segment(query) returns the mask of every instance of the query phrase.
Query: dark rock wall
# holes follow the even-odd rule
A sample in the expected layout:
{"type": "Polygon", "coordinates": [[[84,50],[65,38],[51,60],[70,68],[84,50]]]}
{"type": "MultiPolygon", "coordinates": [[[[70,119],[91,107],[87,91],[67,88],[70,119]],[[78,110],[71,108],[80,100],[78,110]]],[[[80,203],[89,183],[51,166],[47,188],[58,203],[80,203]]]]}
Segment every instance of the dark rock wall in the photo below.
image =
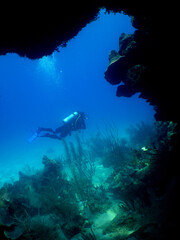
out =
{"type": "Polygon", "coordinates": [[[1,27],[0,50],[0,54],[5,54],[8,52],[16,52],[21,56],[25,56],[32,59],[40,58],[46,55],[52,54],[53,51],[57,49],[59,45],[65,45],[67,41],[74,37],[86,24],[95,19],[97,14],[99,11],[98,7],[92,1],[88,2],[68,1],[50,1],[47,3],[39,4],[25,1],[27,2],[16,3],[14,4],[5,4],[1,6],[1,10],[4,14],[0,16],[1,27]]]}
{"type": "Polygon", "coordinates": [[[117,1],[98,1],[94,0],[81,2],[83,1],[52,1],[38,5],[37,2],[30,1],[10,3],[5,0],[1,5],[0,23],[1,25],[0,31],[1,35],[0,40],[0,54],[5,54],[8,52],[15,52],[22,56],[25,56],[32,59],[39,58],[45,55],[49,55],[61,45],[63,45],[72,38],[77,35],[77,33],[91,21],[95,20],[100,8],[106,7],[108,11],[113,10],[117,12],[125,11],[126,12],[133,15],[134,12],[141,12],[141,8],[136,4],[129,4],[127,0],[126,3],[117,3],[117,1]]]}
{"type": "Polygon", "coordinates": [[[153,11],[151,16],[148,12],[139,15],[136,12],[132,19],[132,24],[136,29],[133,35],[121,34],[119,41],[119,51],[116,55],[116,59],[113,61],[112,57],[105,73],[106,80],[112,84],[118,84],[116,95],[119,97],[124,96],[129,97],[138,92],[140,92],[140,97],[146,99],[149,103],[155,107],[156,113],[156,120],[180,122],[180,117],[177,108],[179,100],[179,90],[177,78],[177,70],[175,56],[176,48],[176,44],[171,42],[175,40],[169,33],[169,29],[168,27],[172,20],[164,16],[164,12],[157,12],[153,11]]]}

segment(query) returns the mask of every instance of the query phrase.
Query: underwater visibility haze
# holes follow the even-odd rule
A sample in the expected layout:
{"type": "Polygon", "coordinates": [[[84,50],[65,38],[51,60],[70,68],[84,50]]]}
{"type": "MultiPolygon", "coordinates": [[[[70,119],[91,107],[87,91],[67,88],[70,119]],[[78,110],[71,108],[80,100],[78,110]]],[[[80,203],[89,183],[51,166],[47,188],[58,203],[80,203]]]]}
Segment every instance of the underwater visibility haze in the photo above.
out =
{"type": "Polygon", "coordinates": [[[163,143],[168,142],[164,140],[168,135],[168,130],[173,136],[174,124],[164,125],[159,123],[154,126],[154,109],[136,94],[130,98],[116,97],[116,88],[108,83],[103,76],[109,63],[108,56],[111,50],[119,50],[119,38],[122,33],[133,34],[135,30],[132,26],[130,17],[122,14],[106,13],[101,9],[98,19],[90,23],[74,38],[68,42],[66,47],[60,48],[51,55],[35,60],[20,57],[16,54],[8,54],[0,57],[0,202],[0,234],[3,234],[3,239],[18,239],[22,240],[31,239],[83,240],[138,239],[139,229],[151,229],[152,218],[148,217],[144,220],[143,216],[150,214],[149,204],[156,198],[153,194],[149,195],[151,187],[147,190],[144,184],[144,179],[149,183],[147,175],[158,157],[163,154],[163,143]],[[75,111],[83,112],[88,116],[85,120],[86,128],[72,133],[62,140],[40,137],[29,143],[28,140],[39,127],[58,128],[63,124],[62,120],[75,111]],[[161,138],[161,149],[159,142],[161,138]]]}

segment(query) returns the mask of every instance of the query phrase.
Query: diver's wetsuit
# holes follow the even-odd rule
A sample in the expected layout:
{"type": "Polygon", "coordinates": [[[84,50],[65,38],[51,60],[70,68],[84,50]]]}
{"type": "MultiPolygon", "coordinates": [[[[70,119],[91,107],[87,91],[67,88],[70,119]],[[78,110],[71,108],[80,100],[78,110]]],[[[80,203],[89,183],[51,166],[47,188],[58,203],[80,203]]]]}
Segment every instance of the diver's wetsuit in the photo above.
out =
{"type": "Polygon", "coordinates": [[[85,120],[85,114],[82,112],[78,112],[78,114],[71,120],[60,127],[54,130],[51,128],[38,128],[38,136],[41,137],[48,137],[61,140],[63,138],[71,134],[72,131],[76,131],[82,129],[86,129],[85,120]],[[46,131],[47,133],[40,135],[39,135],[42,131],[46,131]]]}

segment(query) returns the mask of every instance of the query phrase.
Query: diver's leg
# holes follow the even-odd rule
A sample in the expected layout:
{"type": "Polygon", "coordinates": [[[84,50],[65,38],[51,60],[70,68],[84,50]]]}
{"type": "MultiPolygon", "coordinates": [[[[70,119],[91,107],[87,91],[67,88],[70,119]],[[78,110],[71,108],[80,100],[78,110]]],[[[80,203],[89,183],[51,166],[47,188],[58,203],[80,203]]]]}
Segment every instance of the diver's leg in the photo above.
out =
{"type": "Polygon", "coordinates": [[[40,132],[45,131],[54,133],[54,130],[51,128],[43,128],[42,127],[38,128],[38,130],[39,134],[40,132]]]}
{"type": "Polygon", "coordinates": [[[61,133],[63,128],[63,126],[57,128],[53,131],[56,133],[61,133]]]}
{"type": "Polygon", "coordinates": [[[34,134],[28,139],[29,144],[30,143],[38,137],[47,137],[56,138],[60,140],[61,140],[61,136],[59,136],[59,133],[56,137],[54,130],[50,128],[38,128],[34,134]],[[51,132],[49,133],[41,134],[42,131],[51,132]],[[51,133],[53,134],[50,134],[51,133]]]}
{"type": "Polygon", "coordinates": [[[57,139],[61,140],[62,139],[59,135],[46,133],[47,134],[44,134],[38,137],[47,137],[55,139],[57,139]]]}

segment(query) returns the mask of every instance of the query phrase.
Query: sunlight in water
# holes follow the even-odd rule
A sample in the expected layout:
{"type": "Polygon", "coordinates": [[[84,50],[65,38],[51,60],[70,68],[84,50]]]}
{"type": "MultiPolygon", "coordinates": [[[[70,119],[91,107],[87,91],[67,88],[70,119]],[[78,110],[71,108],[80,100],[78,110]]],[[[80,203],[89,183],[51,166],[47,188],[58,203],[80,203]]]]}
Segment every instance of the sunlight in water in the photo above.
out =
{"type": "Polygon", "coordinates": [[[57,60],[53,53],[51,56],[45,56],[38,60],[37,71],[41,78],[48,84],[52,85],[57,84],[55,85],[61,86],[62,84],[62,69],[60,69],[57,65],[57,60]]]}

